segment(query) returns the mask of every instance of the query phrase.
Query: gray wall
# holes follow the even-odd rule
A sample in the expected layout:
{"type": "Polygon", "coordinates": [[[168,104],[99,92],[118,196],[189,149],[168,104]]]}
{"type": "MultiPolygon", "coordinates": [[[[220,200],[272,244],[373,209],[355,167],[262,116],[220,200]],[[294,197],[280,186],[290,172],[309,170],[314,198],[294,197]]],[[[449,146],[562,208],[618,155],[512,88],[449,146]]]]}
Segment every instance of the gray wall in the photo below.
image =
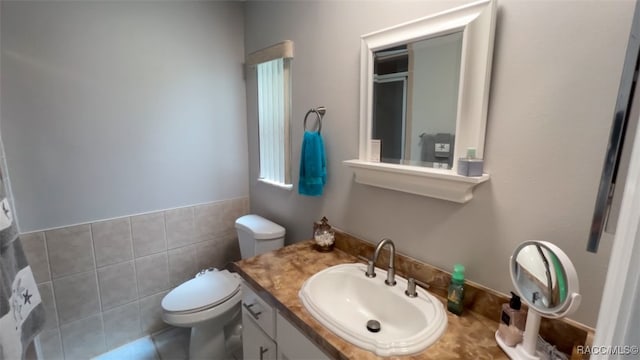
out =
{"type": "Polygon", "coordinates": [[[244,196],[248,194],[245,91],[242,68],[244,49],[243,4],[236,2],[20,2],[2,1],[2,131],[20,229],[24,232],[244,196]]]}
{"type": "Polygon", "coordinates": [[[573,319],[595,326],[611,246],[610,239],[605,240],[599,254],[586,253],[585,248],[634,5],[633,1],[569,1],[557,2],[501,0],[499,6],[485,155],[487,171],[492,179],[476,188],[474,200],[464,205],[356,184],[352,179],[353,173],[340,162],[358,157],[359,55],[360,35],[442,10],[453,5],[451,1],[406,2],[249,2],[245,8],[246,53],[288,38],[295,42],[295,57],[293,61],[293,118],[292,127],[294,192],[287,192],[257,182],[258,155],[255,76],[247,76],[247,91],[251,209],[286,226],[288,243],[310,238],[312,222],[325,214],[333,225],[372,242],[386,236],[393,238],[401,252],[448,270],[457,262],[466,264],[469,279],[506,293],[512,288],[507,265],[510,254],[519,243],[528,239],[541,239],[554,242],[568,253],[579,271],[583,301],[573,319]],[[302,197],[297,194],[299,147],[303,133],[302,118],[308,109],[320,105],[328,107],[323,127],[328,164],[328,181],[325,195],[319,198],[302,197]]]}

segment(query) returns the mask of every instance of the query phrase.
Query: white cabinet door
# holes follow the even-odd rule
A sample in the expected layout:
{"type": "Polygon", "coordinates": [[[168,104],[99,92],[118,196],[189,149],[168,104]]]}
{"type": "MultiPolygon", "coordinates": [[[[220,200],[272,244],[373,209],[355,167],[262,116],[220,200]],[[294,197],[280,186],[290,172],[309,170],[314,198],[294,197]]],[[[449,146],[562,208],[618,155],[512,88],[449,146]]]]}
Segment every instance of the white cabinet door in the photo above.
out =
{"type": "Polygon", "coordinates": [[[278,312],[276,321],[277,327],[278,355],[278,360],[320,360],[329,359],[319,348],[308,339],[294,326],[278,312]]]}
{"type": "Polygon", "coordinates": [[[277,350],[275,342],[265,334],[253,320],[249,314],[243,308],[243,358],[246,360],[276,360],[277,356],[276,351],[277,350]]]}

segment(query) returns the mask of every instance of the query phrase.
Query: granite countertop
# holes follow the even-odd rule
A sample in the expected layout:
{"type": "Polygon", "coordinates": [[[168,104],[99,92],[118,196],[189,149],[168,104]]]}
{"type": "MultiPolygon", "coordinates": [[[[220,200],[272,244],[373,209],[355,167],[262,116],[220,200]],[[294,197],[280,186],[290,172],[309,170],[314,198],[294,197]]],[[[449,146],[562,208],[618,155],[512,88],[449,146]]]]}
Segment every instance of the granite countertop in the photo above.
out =
{"type": "MultiPolygon", "coordinates": [[[[281,315],[298,327],[301,331],[329,356],[336,359],[375,359],[380,358],[373,353],[355,346],[339,337],[315,320],[304,307],[299,299],[298,294],[305,280],[321,270],[339,264],[361,262],[358,258],[337,249],[327,253],[321,253],[313,249],[313,241],[307,241],[288,246],[275,251],[231,264],[230,268],[240,274],[257,292],[265,300],[278,309],[281,315]]],[[[415,355],[388,358],[393,359],[508,359],[507,355],[497,346],[494,335],[499,323],[481,315],[466,311],[461,317],[448,312],[448,328],[439,340],[424,351],[415,355]]],[[[444,304],[446,309],[446,299],[435,295],[444,304]]]]}

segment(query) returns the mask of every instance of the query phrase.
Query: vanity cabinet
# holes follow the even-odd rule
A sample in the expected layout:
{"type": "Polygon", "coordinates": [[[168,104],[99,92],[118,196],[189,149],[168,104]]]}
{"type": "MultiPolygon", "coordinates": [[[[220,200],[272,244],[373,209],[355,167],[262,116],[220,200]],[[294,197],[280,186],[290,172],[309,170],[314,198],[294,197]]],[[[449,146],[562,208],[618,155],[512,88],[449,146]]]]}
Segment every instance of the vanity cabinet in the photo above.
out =
{"type": "Polygon", "coordinates": [[[256,294],[254,290],[243,281],[242,290],[243,351],[243,358],[249,360],[281,360],[330,359],[320,349],[308,339],[293,325],[271,306],[256,294]]]}
{"type": "Polygon", "coordinates": [[[276,322],[277,326],[278,348],[278,360],[317,360],[330,359],[317,347],[295,327],[278,313],[276,322]]]}
{"type": "Polygon", "coordinates": [[[277,360],[277,347],[275,341],[268,337],[252,319],[246,315],[243,309],[243,359],[249,359],[272,360],[277,360]]]}

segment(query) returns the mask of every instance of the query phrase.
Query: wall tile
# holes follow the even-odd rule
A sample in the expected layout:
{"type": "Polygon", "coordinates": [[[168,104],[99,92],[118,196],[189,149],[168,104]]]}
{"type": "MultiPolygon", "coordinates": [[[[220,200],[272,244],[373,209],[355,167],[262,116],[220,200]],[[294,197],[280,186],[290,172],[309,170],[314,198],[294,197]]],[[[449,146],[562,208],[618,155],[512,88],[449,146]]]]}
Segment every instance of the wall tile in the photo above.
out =
{"type": "Polygon", "coordinates": [[[166,232],[168,247],[170,249],[176,248],[197,242],[194,231],[194,212],[192,207],[191,207],[165,211],[166,232]]]}
{"type": "Polygon", "coordinates": [[[97,266],[103,266],[129,260],[133,258],[132,249],[131,228],[129,218],[118,219],[95,223],[91,224],[97,266]]]}
{"type": "Polygon", "coordinates": [[[218,248],[221,253],[222,258],[225,260],[225,264],[228,262],[237,261],[241,259],[241,256],[239,244],[237,236],[230,236],[226,238],[218,241],[218,248]]]}
{"type": "Polygon", "coordinates": [[[107,349],[112,349],[136,339],[141,335],[141,328],[139,308],[138,302],[136,301],[125,305],[117,307],[103,313],[104,326],[107,349]]]}
{"type": "Polygon", "coordinates": [[[59,329],[55,328],[57,329],[43,331],[40,335],[40,341],[41,351],[44,358],[40,360],[63,360],[62,342],[61,342],[59,329]]]}
{"type": "Polygon", "coordinates": [[[61,327],[62,342],[66,359],[72,360],[81,359],[87,359],[100,354],[106,350],[102,320],[100,315],[96,315],[67,324],[61,327]]]}
{"type": "Polygon", "coordinates": [[[58,313],[58,317],[61,324],[64,324],[98,313],[100,310],[96,277],[96,272],[95,270],[73,275],[59,279],[53,281],[55,297],[55,301],[58,313]]]}
{"type": "Polygon", "coordinates": [[[45,239],[43,231],[42,232],[19,235],[28,261],[33,273],[36,283],[43,283],[51,280],[51,276],[49,268],[49,263],[45,245],[45,239]]]}
{"type": "Polygon", "coordinates": [[[77,273],[91,270],[95,268],[92,244],[90,225],[81,225],[46,231],[45,235],[52,275],[54,279],[64,276],[77,273]]]}
{"type": "Polygon", "coordinates": [[[189,279],[193,278],[198,270],[196,258],[196,246],[189,246],[168,251],[169,271],[170,283],[172,287],[177,286],[189,279]]]}
{"type": "Polygon", "coordinates": [[[201,205],[194,207],[195,229],[196,237],[198,241],[214,240],[218,234],[224,231],[222,224],[224,209],[224,202],[215,202],[217,203],[201,205]]]}
{"type": "Polygon", "coordinates": [[[98,269],[98,280],[100,288],[100,296],[103,311],[129,302],[137,299],[137,292],[136,277],[132,260],[128,262],[112,265],[98,269]]]}
{"type": "Polygon", "coordinates": [[[235,234],[235,221],[240,217],[249,213],[246,207],[246,203],[245,198],[238,198],[236,199],[228,200],[224,202],[224,212],[222,221],[222,225],[225,230],[225,234],[235,234]]]}
{"type": "Polygon", "coordinates": [[[149,214],[131,217],[131,221],[133,240],[134,253],[136,258],[139,257],[156,253],[167,250],[167,245],[165,233],[165,227],[164,212],[159,212],[157,213],[149,214]]]}
{"type": "Polygon", "coordinates": [[[40,294],[45,311],[46,320],[44,330],[58,329],[58,320],[54,298],[52,283],[50,282],[38,284],[38,290],[40,294]]]}
{"type": "Polygon", "coordinates": [[[211,267],[222,268],[229,261],[240,259],[234,220],[248,212],[248,198],[239,198],[189,208],[185,208],[65,228],[20,236],[36,278],[48,318],[41,340],[46,349],[45,358],[61,359],[65,350],[67,359],[88,358],[117,347],[144,335],[160,331],[168,326],[161,319],[161,301],[171,287],[178,285],[191,278],[201,269],[211,267]]]}
{"type": "Polygon", "coordinates": [[[161,318],[162,313],[161,302],[163,298],[168,292],[163,292],[158,294],[147,297],[140,300],[140,313],[142,329],[142,333],[149,334],[159,331],[168,326],[161,318]]]}
{"type": "Polygon", "coordinates": [[[136,276],[138,284],[139,296],[142,297],[146,296],[168,289],[170,285],[169,282],[169,276],[167,254],[168,253],[164,252],[159,254],[143,257],[135,260],[136,276]]]}
{"type": "Polygon", "coordinates": [[[251,209],[250,206],[250,198],[248,197],[244,197],[246,198],[242,198],[243,209],[245,214],[250,214],[251,209]]]}
{"type": "Polygon", "coordinates": [[[223,250],[216,241],[206,241],[195,245],[196,257],[197,261],[198,269],[205,269],[211,267],[222,269],[227,262],[224,256],[223,250]]]}

